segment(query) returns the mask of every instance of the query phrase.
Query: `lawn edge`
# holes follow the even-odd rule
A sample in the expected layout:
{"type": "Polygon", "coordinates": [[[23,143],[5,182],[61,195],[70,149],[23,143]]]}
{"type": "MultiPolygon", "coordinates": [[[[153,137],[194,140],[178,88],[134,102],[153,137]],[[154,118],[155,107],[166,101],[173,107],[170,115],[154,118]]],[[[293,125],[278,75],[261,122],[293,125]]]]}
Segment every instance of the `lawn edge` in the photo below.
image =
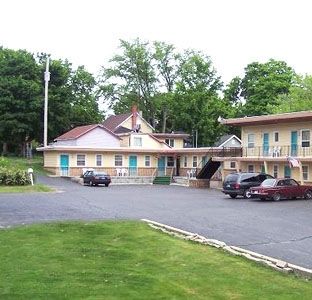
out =
{"type": "Polygon", "coordinates": [[[312,279],[312,269],[305,268],[297,265],[295,265],[279,259],[271,257],[239,247],[227,245],[226,243],[215,239],[210,239],[195,233],[190,232],[154,221],[147,219],[140,219],[154,229],[159,230],[165,233],[185,240],[189,240],[198,243],[222,249],[227,252],[233,255],[238,256],[242,256],[257,263],[265,265],[277,271],[285,273],[293,273],[297,275],[308,279],[312,279]]]}

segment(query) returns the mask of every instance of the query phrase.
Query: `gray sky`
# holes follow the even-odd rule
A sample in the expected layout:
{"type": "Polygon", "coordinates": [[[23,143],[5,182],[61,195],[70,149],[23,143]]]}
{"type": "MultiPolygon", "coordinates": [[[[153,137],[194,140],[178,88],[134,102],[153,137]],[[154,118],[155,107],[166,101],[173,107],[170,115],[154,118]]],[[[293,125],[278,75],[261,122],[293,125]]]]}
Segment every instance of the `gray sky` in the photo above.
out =
{"type": "Polygon", "coordinates": [[[242,75],[245,66],[254,61],[264,62],[271,58],[284,60],[299,73],[312,73],[312,43],[311,39],[312,21],[312,0],[206,0],[101,0],[61,0],[42,1],[38,0],[2,0],[0,8],[0,46],[16,49],[22,48],[32,52],[44,52],[51,53],[53,58],[67,58],[75,65],[84,64],[90,72],[96,73],[116,52],[120,39],[130,40],[137,37],[148,41],[158,40],[174,44],[178,49],[193,48],[201,51],[210,56],[216,69],[226,83],[236,75],[242,75]]]}

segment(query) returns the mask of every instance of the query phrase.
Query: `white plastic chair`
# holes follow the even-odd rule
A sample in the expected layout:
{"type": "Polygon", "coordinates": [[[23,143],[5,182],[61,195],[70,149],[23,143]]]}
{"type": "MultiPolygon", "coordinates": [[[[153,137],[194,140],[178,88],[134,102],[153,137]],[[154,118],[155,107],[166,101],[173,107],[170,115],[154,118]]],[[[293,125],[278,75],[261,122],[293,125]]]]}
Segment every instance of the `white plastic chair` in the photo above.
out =
{"type": "Polygon", "coordinates": [[[116,169],[117,176],[122,176],[122,174],[121,169],[117,168],[116,169]]]}

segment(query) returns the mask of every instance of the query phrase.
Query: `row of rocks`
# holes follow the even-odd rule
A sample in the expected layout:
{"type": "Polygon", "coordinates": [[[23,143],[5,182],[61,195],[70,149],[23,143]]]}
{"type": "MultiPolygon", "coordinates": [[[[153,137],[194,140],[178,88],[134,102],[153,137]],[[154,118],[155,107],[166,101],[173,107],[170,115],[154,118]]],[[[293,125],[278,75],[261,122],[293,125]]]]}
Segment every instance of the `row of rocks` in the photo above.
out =
{"type": "Polygon", "coordinates": [[[146,219],[141,220],[148,223],[150,227],[181,239],[187,240],[214,247],[223,249],[225,251],[234,255],[241,256],[253,261],[263,264],[272,268],[278,271],[286,273],[294,273],[300,276],[310,279],[312,278],[312,270],[305,268],[274,258],[267,256],[248,250],[238,247],[234,246],[230,246],[223,242],[215,239],[209,239],[205,237],[198,234],[186,231],[170,226],[146,219]]]}

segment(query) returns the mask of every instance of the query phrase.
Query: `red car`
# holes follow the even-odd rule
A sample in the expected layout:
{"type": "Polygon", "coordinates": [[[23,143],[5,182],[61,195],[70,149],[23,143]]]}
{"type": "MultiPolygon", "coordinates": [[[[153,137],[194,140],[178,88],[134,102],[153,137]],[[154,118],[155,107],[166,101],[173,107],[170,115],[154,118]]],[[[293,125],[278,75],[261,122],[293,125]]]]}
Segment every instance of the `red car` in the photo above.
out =
{"type": "Polygon", "coordinates": [[[290,199],[303,198],[308,199],[312,199],[312,186],[306,185],[300,185],[296,180],[288,178],[281,179],[265,179],[259,187],[254,187],[250,189],[251,196],[255,198],[259,198],[262,200],[269,199],[273,199],[274,201],[278,201],[283,198],[290,199]]]}

